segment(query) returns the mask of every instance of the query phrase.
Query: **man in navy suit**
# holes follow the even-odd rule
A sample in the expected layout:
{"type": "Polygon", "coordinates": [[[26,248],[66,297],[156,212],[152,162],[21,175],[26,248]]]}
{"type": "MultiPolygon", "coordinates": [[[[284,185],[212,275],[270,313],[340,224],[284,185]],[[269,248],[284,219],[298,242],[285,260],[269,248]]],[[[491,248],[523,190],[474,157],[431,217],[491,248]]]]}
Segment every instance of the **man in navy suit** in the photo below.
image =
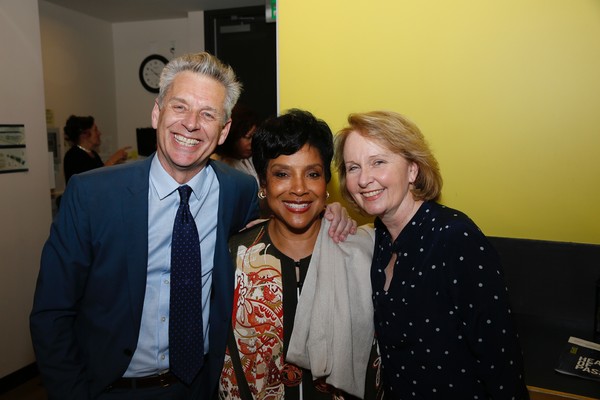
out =
{"type": "Polygon", "coordinates": [[[170,62],[162,73],[160,91],[152,112],[152,124],[157,130],[157,153],[146,160],[73,176],[64,195],[59,213],[44,247],[31,318],[31,333],[39,368],[50,399],[170,399],[209,398],[220,372],[231,313],[233,274],[227,244],[229,236],[258,216],[257,189],[255,180],[208,158],[217,145],[223,143],[229,131],[231,111],[242,89],[231,68],[205,52],[180,57],[170,62]],[[170,248],[173,223],[179,203],[178,187],[185,184],[192,188],[189,204],[198,229],[201,253],[203,326],[206,362],[190,386],[185,385],[169,372],[169,310],[170,248]]]}

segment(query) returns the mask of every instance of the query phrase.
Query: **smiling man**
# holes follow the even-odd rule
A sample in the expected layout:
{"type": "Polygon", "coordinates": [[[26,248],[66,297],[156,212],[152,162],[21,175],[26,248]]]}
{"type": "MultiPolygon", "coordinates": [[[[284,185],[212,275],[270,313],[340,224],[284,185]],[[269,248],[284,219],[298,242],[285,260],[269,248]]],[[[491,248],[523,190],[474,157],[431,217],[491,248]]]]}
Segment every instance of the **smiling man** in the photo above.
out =
{"type": "Polygon", "coordinates": [[[232,304],[233,270],[227,248],[227,239],[258,215],[257,186],[253,178],[209,159],[216,146],[224,141],[229,131],[231,111],[240,94],[241,86],[231,68],[206,52],[182,56],[171,61],[162,73],[160,92],[152,112],[152,122],[158,134],[156,155],[142,161],[74,176],[66,189],[60,211],[44,248],[31,318],[31,332],[39,368],[50,399],[172,399],[207,398],[216,385],[221,368],[232,304]],[[183,312],[201,304],[194,316],[201,344],[192,346],[198,351],[194,368],[184,374],[175,374],[171,365],[173,337],[188,337],[188,329],[180,331],[169,323],[175,311],[169,308],[174,296],[178,296],[172,271],[174,223],[180,203],[179,188],[183,185],[191,187],[188,206],[196,225],[199,259],[194,264],[198,290],[183,312]]]}

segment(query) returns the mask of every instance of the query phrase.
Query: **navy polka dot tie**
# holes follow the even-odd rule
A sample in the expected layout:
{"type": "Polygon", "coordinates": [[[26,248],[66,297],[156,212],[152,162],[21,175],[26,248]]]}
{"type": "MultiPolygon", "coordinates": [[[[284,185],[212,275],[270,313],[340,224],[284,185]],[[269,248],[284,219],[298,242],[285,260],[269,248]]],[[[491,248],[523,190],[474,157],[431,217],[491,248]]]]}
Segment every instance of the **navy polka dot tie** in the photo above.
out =
{"type": "Polygon", "coordinates": [[[189,385],[195,378],[203,364],[204,350],[203,342],[201,266],[199,239],[194,219],[190,212],[188,200],[192,190],[189,186],[185,185],[178,188],[180,199],[180,203],[176,216],[172,235],[171,264],[170,310],[169,323],[169,351],[170,369],[172,373],[185,383],[189,385]]]}

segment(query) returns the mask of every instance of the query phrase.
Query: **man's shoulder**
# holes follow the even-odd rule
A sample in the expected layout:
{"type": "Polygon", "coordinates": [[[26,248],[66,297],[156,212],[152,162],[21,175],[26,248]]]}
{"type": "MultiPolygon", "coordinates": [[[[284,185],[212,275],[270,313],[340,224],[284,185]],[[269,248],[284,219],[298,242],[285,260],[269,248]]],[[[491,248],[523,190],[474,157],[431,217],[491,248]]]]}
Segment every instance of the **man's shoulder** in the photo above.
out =
{"type": "MultiPolygon", "coordinates": [[[[236,170],[218,161],[211,160],[209,166],[211,166],[217,177],[219,184],[219,205],[223,206],[223,210],[227,209],[228,218],[233,218],[233,231],[240,229],[247,223],[252,220],[258,218],[259,212],[258,200],[257,196],[258,188],[256,181],[253,177],[236,170]]],[[[224,215],[220,209],[220,216],[224,215]]]]}
{"type": "Polygon", "coordinates": [[[238,180],[247,182],[254,181],[254,178],[250,175],[236,169],[224,162],[223,161],[211,159],[209,162],[211,167],[213,168],[220,180],[222,178],[238,180]]]}
{"type": "Polygon", "coordinates": [[[151,162],[148,158],[142,160],[138,160],[112,166],[95,169],[81,174],[89,179],[105,180],[116,179],[130,175],[141,174],[139,173],[149,172],[151,162]]]}
{"type": "Polygon", "coordinates": [[[221,188],[225,190],[226,193],[241,193],[245,195],[251,193],[259,191],[255,178],[228,165],[218,160],[210,160],[210,165],[215,172],[221,188]]]}
{"type": "Polygon", "coordinates": [[[112,191],[119,186],[125,186],[133,188],[138,187],[141,189],[148,187],[148,180],[150,165],[149,160],[145,159],[143,160],[130,162],[113,166],[99,168],[75,175],[73,175],[69,181],[68,190],[69,186],[78,187],[87,191],[98,192],[112,191]]]}

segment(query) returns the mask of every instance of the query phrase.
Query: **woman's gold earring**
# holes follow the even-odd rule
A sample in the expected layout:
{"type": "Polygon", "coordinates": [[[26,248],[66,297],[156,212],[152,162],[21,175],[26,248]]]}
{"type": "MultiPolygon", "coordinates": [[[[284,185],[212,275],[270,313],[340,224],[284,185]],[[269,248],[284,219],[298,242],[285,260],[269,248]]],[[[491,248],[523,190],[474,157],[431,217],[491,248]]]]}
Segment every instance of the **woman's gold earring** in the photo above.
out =
{"type": "Polygon", "coordinates": [[[327,200],[330,196],[329,192],[327,190],[326,192],[326,198],[327,200]]]}
{"type": "Polygon", "coordinates": [[[257,194],[257,195],[260,200],[264,200],[266,197],[266,195],[264,189],[261,189],[257,194]]]}

